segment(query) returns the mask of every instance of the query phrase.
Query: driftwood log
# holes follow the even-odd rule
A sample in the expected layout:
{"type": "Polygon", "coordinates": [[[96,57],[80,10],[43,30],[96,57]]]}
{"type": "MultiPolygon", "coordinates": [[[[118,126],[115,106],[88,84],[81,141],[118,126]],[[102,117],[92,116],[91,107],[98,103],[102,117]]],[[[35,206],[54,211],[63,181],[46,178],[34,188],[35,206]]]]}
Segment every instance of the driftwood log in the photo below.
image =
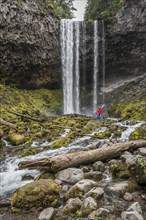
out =
{"type": "Polygon", "coordinates": [[[19,163],[19,169],[29,168],[30,169],[38,169],[43,171],[47,171],[56,172],[67,168],[74,167],[79,167],[80,165],[87,164],[95,162],[99,160],[102,161],[113,158],[119,157],[123,152],[129,150],[133,150],[142,147],[146,147],[146,140],[139,140],[137,141],[129,141],[124,143],[120,143],[114,144],[111,146],[104,148],[97,149],[93,150],[79,152],[66,154],[58,155],[53,157],[40,159],[35,160],[31,161],[23,161],[19,163]]]}

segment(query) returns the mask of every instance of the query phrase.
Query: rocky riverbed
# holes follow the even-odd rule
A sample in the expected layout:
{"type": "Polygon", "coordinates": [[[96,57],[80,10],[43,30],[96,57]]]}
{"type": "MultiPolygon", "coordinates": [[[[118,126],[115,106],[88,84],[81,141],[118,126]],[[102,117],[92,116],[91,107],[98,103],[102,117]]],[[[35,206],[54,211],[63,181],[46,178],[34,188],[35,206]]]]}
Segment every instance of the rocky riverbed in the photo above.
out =
{"type": "MultiPolygon", "coordinates": [[[[62,153],[84,151],[101,148],[106,148],[118,142],[124,142],[128,140],[142,139],[146,139],[144,131],[146,125],[144,121],[122,121],[119,119],[114,119],[110,118],[99,122],[96,118],[76,115],[65,115],[67,116],[54,117],[48,121],[51,125],[47,124],[48,130],[53,129],[53,135],[49,137],[44,135],[43,138],[37,138],[32,142],[31,146],[23,146],[23,148],[16,142],[12,144],[11,139],[7,139],[8,129],[5,133],[5,139],[3,136],[3,141],[6,145],[2,147],[1,168],[1,198],[0,209],[1,219],[46,219],[64,220],[79,219],[127,219],[129,215],[136,219],[146,219],[146,196],[145,192],[146,178],[146,146],[132,152],[124,152],[119,158],[111,159],[103,162],[99,161],[92,164],[83,165],[77,168],[72,167],[56,173],[44,172],[33,170],[17,170],[18,163],[24,160],[32,160],[38,158],[51,157],[62,153]]],[[[32,129],[28,122],[26,123],[29,128],[28,133],[32,129]]],[[[46,122],[41,124],[43,128],[46,122]]]]}

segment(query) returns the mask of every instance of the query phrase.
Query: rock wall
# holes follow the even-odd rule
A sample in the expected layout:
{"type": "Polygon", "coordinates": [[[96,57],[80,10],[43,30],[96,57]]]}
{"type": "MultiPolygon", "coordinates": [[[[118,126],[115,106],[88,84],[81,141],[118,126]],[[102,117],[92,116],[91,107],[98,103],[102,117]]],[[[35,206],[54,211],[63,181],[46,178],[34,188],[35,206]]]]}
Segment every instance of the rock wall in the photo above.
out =
{"type": "Polygon", "coordinates": [[[123,8],[119,12],[116,17],[116,21],[115,21],[108,27],[106,37],[106,77],[108,81],[110,77],[111,78],[122,77],[126,77],[132,75],[140,75],[146,72],[146,0],[127,0],[123,8]]]}
{"type": "Polygon", "coordinates": [[[60,69],[60,57],[59,34],[59,25],[57,20],[55,17],[51,8],[48,8],[47,1],[43,0],[39,1],[40,0],[1,0],[0,3],[0,68],[0,74],[3,82],[7,83],[13,83],[18,86],[22,88],[37,88],[44,87],[55,88],[60,86],[61,78],[60,69]]]}

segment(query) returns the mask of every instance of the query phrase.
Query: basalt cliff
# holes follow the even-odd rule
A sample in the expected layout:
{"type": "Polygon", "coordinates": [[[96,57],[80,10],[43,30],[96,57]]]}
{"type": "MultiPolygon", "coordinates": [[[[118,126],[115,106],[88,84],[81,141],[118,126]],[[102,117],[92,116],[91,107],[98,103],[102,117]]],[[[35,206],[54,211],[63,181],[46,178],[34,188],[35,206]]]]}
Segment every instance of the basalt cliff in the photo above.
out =
{"type": "Polygon", "coordinates": [[[47,1],[43,0],[40,1],[36,0],[12,0],[1,0],[0,3],[0,61],[1,59],[0,68],[0,73],[2,81],[7,84],[11,83],[16,85],[22,88],[34,88],[47,87],[51,88],[58,87],[59,83],[60,83],[58,71],[60,71],[60,59],[59,36],[59,24],[51,8],[48,8],[47,1]]]}

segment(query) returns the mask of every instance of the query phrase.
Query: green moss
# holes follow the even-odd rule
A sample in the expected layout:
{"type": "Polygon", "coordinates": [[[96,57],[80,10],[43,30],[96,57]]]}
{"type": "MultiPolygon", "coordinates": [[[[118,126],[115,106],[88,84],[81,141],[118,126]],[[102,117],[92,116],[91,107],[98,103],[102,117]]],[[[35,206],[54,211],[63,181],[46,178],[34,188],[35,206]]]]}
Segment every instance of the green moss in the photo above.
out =
{"type": "Polygon", "coordinates": [[[108,130],[106,130],[106,131],[98,133],[97,132],[94,136],[94,138],[102,139],[109,138],[111,136],[111,132],[108,130]]]}
{"type": "Polygon", "coordinates": [[[134,179],[129,179],[128,184],[128,191],[131,193],[135,191],[139,188],[139,186],[136,180],[134,179]]]}
{"type": "Polygon", "coordinates": [[[61,137],[57,140],[53,142],[50,146],[50,148],[54,149],[55,148],[59,148],[65,146],[67,146],[69,144],[70,140],[67,136],[65,137],[61,137]]]}
{"type": "Polygon", "coordinates": [[[50,206],[54,207],[57,205],[59,197],[60,189],[58,185],[52,180],[48,179],[49,180],[44,179],[40,179],[40,180],[29,183],[24,186],[20,187],[14,194],[11,201],[11,206],[12,210],[16,209],[25,210],[30,210],[30,209],[35,207],[38,208],[44,208],[48,206],[50,206]]]}
{"type": "Polygon", "coordinates": [[[31,155],[36,155],[34,154],[38,153],[36,149],[28,149],[30,150],[26,150],[21,153],[21,157],[23,157],[31,155]]]}
{"type": "Polygon", "coordinates": [[[109,167],[111,174],[112,172],[113,177],[120,179],[126,179],[130,177],[130,174],[128,169],[127,164],[122,161],[115,160],[111,160],[109,163],[109,167]]]}
{"type": "Polygon", "coordinates": [[[139,128],[135,129],[136,130],[132,132],[129,138],[131,140],[135,140],[142,139],[146,140],[146,123],[144,124],[139,128]]]}
{"type": "Polygon", "coordinates": [[[15,133],[11,131],[10,133],[9,131],[8,139],[12,145],[18,145],[23,144],[26,140],[24,134],[15,133]]]}
{"type": "Polygon", "coordinates": [[[112,104],[109,108],[109,111],[108,111],[110,115],[116,117],[120,117],[124,120],[130,119],[133,120],[142,120],[146,118],[146,110],[145,112],[146,101],[136,100],[138,101],[131,102],[127,101],[129,102],[122,102],[116,105],[112,104]]]}

